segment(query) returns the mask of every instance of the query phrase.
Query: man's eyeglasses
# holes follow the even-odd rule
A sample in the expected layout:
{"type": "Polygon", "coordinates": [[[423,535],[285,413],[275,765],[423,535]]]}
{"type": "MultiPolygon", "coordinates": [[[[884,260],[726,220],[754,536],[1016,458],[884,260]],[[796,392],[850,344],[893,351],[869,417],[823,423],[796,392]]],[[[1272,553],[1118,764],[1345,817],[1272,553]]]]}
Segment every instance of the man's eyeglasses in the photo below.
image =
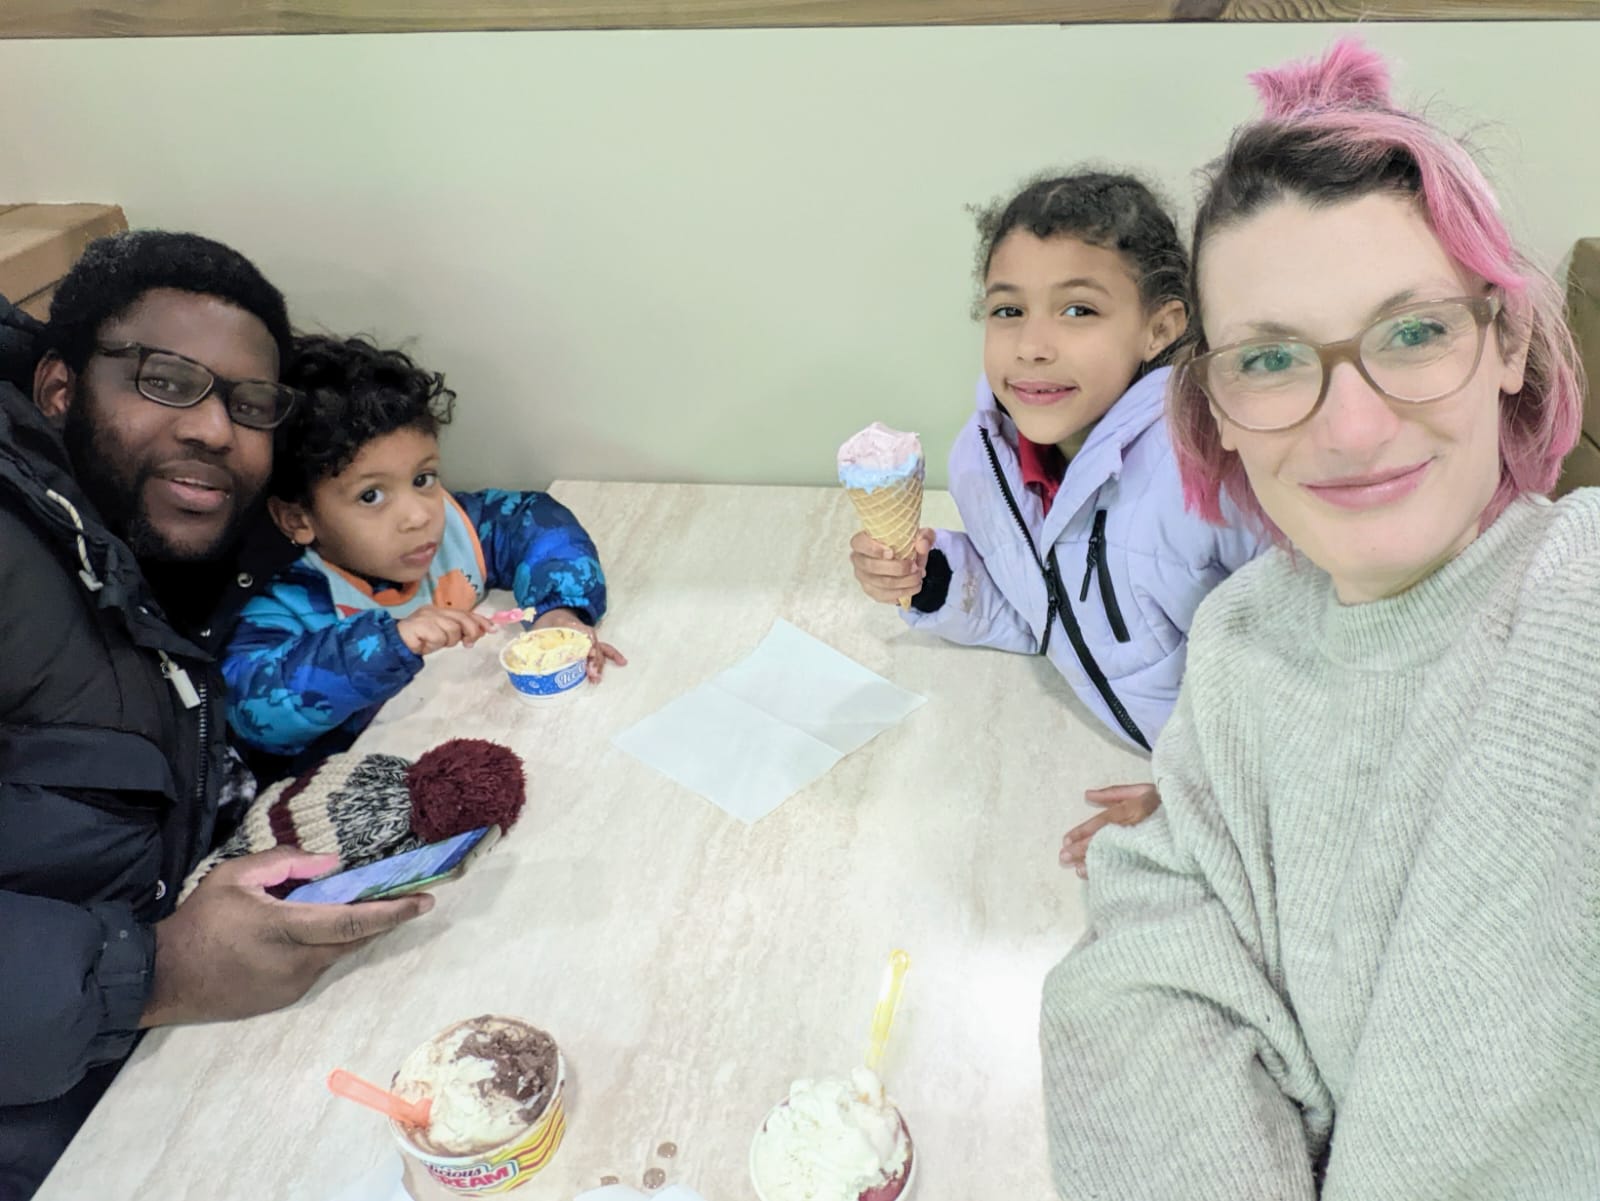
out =
{"type": "Polygon", "coordinates": [[[174,408],[191,408],[213,393],[221,399],[231,420],[240,426],[258,430],[273,430],[289,416],[300,394],[286,385],[262,380],[233,381],[218,376],[202,364],[177,353],[132,343],[96,345],[96,353],[108,357],[136,360],[134,383],[140,394],[151,401],[174,408]]]}
{"type": "Polygon", "coordinates": [[[1455,298],[1409,304],[1383,315],[1350,340],[1322,344],[1291,337],[1265,337],[1236,343],[1196,356],[1186,367],[1217,411],[1232,424],[1247,431],[1268,432],[1288,430],[1310,419],[1326,398],[1331,370],[1340,362],[1350,362],[1372,388],[1390,400],[1405,404],[1421,404],[1446,398],[1464,388],[1478,368],[1485,343],[1485,331],[1503,309],[1499,297],[1455,298]]]}

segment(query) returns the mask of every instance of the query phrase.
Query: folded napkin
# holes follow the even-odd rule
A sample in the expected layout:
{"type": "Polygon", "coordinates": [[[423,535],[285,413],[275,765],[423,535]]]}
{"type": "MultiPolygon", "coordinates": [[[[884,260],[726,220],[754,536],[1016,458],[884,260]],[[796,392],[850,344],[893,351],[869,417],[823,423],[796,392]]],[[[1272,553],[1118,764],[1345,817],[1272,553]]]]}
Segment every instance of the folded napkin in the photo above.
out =
{"type": "Polygon", "coordinates": [[[779,620],[752,654],[612,738],[621,750],[706,798],[737,819],[750,824],[767,814],[787,797],[826,774],[841,759],[908,716],[926,699],[899,687],[785,621],[779,620]]]}

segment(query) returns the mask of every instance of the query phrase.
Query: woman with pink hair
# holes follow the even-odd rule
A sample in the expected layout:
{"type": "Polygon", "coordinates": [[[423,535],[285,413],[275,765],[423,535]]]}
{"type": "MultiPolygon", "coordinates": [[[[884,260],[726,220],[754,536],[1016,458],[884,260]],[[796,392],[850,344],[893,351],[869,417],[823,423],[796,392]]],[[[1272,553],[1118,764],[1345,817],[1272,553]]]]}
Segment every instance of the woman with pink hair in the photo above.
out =
{"type": "Polygon", "coordinates": [[[1578,431],[1582,384],[1554,285],[1518,255],[1483,177],[1457,142],[1391,102],[1383,60],[1348,40],[1319,60],[1257,75],[1266,116],[1238,130],[1212,172],[1195,224],[1193,316],[1201,337],[1168,398],[1189,503],[1216,520],[1223,498],[1266,519],[1280,545],[1215,590],[1192,627],[1187,679],[1153,758],[1162,807],[1141,825],[1108,828],[1089,845],[1091,933],[1047,979],[1042,1014],[1045,1090],[1055,1184],[1065,1198],[1529,1200],[1600,1197],[1600,542],[1600,489],[1544,500],[1578,431]]]}

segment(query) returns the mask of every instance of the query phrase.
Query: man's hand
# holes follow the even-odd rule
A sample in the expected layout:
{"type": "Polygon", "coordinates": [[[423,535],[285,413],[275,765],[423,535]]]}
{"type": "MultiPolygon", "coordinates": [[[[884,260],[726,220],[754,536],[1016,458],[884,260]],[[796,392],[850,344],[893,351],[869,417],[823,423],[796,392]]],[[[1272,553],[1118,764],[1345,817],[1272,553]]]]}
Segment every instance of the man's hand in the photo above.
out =
{"type": "Polygon", "coordinates": [[[153,983],[141,1027],[248,1017],[284,1007],[301,998],[327,967],[377,936],[431,910],[434,899],[423,893],[392,900],[343,905],[285,902],[268,895],[265,889],[293,880],[316,878],[338,867],[337,855],[311,855],[294,848],[283,847],[219,863],[171,916],[155,925],[156,951],[153,983]]]}
{"type": "Polygon", "coordinates": [[[1088,790],[1084,797],[1092,804],[1102,806],[1104,810],[1066,833],[1060,853],[1060,865],[1074,868],[1081,879],[1087,877],[1086,856],[1090,840],[1105,824],[1135,825],[1151,815],[1160,804],[1159,794],[1153,784],[1132,784],[1088,790]]]}
{"type": "Polygon", "coordinates": [[[430,605],[422,607],[396,623],[398,633],[409,649],[420,657],[458,643],[470,647],[480,638],[494,630],[494,623],[486,616],[472,611],[444,608],[430,605]]]}
{"type": "Polygon", "coordinates": [[[534,629],[557,627],[570,628],[583,633],[591,639],[591,648],[588,661],[588,681],[592,683],[599,681],[607,662],[614,662],[621,666],[626,666],[628,661],[617,648],[598,639],[594,628],[587,624],[574,610],[567,608],[554,608],[539,616],[532,624],[534,629]]]}
{"type": "Polygon", "coordinates": [[[898,604],[901,600],[915,597],[921,590],[926,570],[927,558],[934,544],[935,532],[931,529],[922,529],[917,535],[909,558],[897,559],[890,548],[863,531],[857,533],[850,542],[850,559],[855,575],[863,590],[870,598],[881,603],[898,604]]]}

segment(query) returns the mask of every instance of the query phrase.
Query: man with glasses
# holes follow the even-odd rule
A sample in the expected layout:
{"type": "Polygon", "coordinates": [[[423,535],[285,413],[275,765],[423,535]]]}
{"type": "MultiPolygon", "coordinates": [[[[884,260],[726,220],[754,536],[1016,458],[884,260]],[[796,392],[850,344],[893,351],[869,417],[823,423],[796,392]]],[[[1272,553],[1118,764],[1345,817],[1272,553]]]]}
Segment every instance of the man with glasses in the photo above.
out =
{"type": "Polygon", "coordinates": [[[272,468],[273,432],[299,399],[277,379],[291,339],[283,298],[246,259],[226,247],[194,235],[136,231],[95,242],[59,287],[45,328],[0,302],[0,982],[0,1201],[29,1197],[148,1026],[251,1016],[294,1002],[340,955],[429,908],[426,897],[347,908],[288,905],[267,893],[277,883],[330,870],[332,862],[286,850],[242,858],[217,868],[178,910],[178,887],[192,865],[224,836],[250,791],[247,775],[224,743],[222,685],[213,660],[243,602],[297,551],[263,521],[260,500],[272,468]]]}

